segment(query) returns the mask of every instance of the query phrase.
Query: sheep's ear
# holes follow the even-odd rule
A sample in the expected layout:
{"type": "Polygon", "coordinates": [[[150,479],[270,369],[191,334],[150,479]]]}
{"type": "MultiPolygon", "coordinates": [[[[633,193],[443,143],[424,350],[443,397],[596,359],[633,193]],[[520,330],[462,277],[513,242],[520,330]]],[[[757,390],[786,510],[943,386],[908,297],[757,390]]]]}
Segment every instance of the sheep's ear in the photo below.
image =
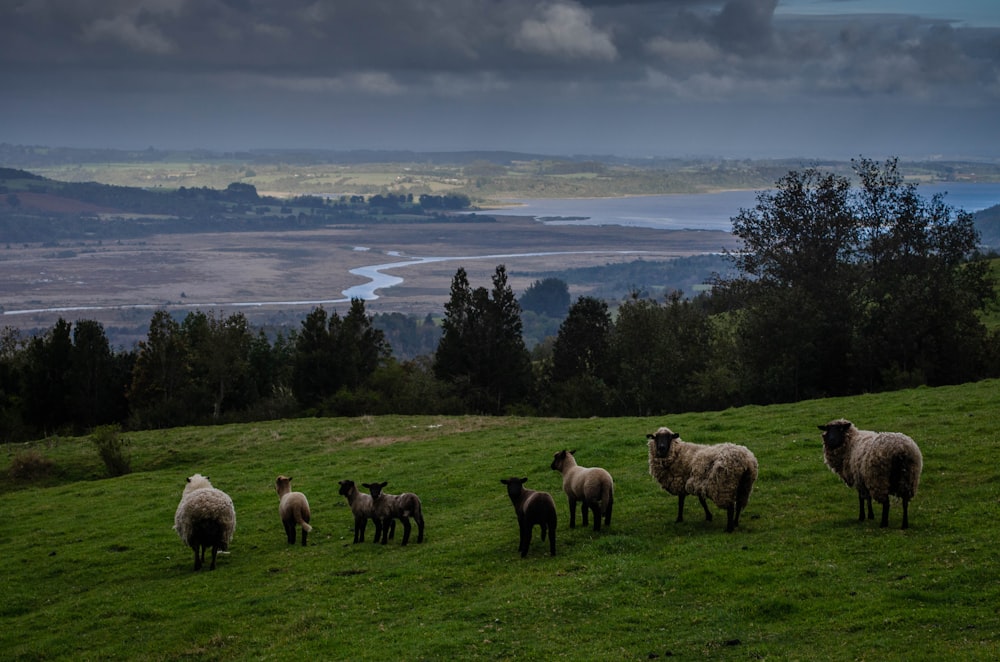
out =
{"type": "Polygon", "coordinates": [[[526,482],[529,479],[526,477],[522,477],[519,482],[522,484],[526,482]]]}
{"type": "Polygon", "coordinates": [[[191,478],[189,477],[187,478],[186,479],[186,483],[190,483],[191,482],[191,478]]]}
{"type": "Polygon", "coordinates": [[[677,439],[681,436],[680,435],[679,433],[672,433],[671,438],[672,439],[676,440],[677,439]]]}
{"type": "Polygon", "coordinates": [[[568,451],[568,453],[571,455],[575,455],[576,449],[568,451]]]}
{"type": "Polygon", "coordinates": [[[819,430],[824,431],[824,432],[827,431],[829,426],[825,425],[821,425],[817,426],[819,430]]]}
{"type": "Polygon", "coordinates": [[[508,479],[500,479],[500,481],[501,483],[506,485],[509,484],[509,483],[508,479]]]}

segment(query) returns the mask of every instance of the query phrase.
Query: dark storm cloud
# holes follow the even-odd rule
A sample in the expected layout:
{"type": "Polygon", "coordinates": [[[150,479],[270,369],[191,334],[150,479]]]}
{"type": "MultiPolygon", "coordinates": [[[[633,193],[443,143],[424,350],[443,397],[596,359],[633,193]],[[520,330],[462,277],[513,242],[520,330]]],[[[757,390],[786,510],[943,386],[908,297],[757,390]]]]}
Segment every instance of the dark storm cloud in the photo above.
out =
{"type": "MultiPolygon", "coordinates": [[[[539,112],[572,104],[594,115],[632,104],[654,117],[656,107],[674,110],[686,104],[771,104],[788,107],[825,99],[840,105],[851,100],[995,108],[1000,98],[1000,29],[963,27],[913,16],[867,15],[810,16],[776,12],[778,0],[630,0],[338,0],[8,0],[0,5],[0,85],[15,101],[0,117],[0,125],[43,108],[55,118],[58,104],[117,104],[135,111],[209,117],[211,112],[237,113],[252,100],[258,113],[278,112],[281,99],[306,115],[331,107],[360,116],[385,99],[401,99],[430,116],[434,103],[489,103],[490,99],[539,112]]],[[[0,141],[13,139],[0,128],[0,141]]]]}

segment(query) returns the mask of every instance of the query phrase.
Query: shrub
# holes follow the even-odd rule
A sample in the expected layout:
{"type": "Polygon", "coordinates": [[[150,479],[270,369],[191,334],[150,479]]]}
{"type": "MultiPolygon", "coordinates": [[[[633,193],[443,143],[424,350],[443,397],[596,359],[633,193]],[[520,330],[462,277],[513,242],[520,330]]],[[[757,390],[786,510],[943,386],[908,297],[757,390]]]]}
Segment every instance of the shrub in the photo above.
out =
{"type": "Polygon", "coordinates": [[[94,431],[91,438],[107,470],[109,476],[114,477],[131,473],[131,458],[129,447],[132,443],[126,438],[121,436],[121,430],[119,425],[113,424],[98,427],[94,431]]]}
{"type": "Polygon", "coordinates": [[[28,450],[18,453],[13,457],[9,470],[11,479],[17,481],[31,481],[46,478],[51,474],[54,468],[54,462],[36,450],[28,450]]]}

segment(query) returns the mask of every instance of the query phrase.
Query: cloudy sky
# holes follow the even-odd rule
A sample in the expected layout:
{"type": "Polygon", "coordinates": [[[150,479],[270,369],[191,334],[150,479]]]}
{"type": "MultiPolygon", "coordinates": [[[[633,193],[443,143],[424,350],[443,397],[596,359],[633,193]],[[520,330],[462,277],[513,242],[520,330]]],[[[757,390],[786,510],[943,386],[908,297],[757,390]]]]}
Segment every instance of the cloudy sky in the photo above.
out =
{"type": "Polygon", "coordinates": [[[973,156],[1000,157],[1000,2],[994,0],[419,0],[0,0],[0,142],[37,145],[231,149],[272,148],[461,150],[493,149],[565,154],[614,154],[632,156],[718,155],[732,157],[973,156]]]}

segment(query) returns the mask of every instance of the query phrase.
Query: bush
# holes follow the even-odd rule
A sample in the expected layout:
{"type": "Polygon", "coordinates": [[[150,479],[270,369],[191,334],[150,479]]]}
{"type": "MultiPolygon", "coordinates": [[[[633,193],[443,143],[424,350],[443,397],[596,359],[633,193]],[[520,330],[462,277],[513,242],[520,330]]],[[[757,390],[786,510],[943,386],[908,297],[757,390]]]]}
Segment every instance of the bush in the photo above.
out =
{"type": "Polygon", "coordinates": [[[32,481],[48,477],[54,469],[54,464],[52,460],[46,457],[36,450],[28,450],[17,454],[13,457],[9,471],[11,479],[15,481],[32,481]]]}
{"type": "Polygon", "coordinates": [[[129,450],[131,443],[127,438],[121,436],[120,425],[114,424],[97,427],[92,434],[92,440],[107,470],[109,476],[114,477],[131,473],[131,456],[129,450]]]}

